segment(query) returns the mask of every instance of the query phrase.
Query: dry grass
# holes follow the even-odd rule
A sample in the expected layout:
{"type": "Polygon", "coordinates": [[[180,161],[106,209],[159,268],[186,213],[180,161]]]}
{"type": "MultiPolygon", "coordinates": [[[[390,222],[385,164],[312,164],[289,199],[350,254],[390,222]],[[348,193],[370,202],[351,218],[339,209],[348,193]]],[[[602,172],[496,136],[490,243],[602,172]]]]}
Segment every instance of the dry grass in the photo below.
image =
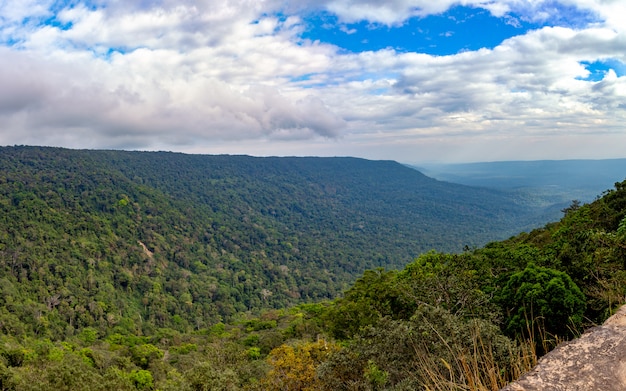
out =
{"type": "Polygon", "coordinates": [[[419,349],[418,358],[416,365],[417,375],[425,390],[430,391],[497,391],[533,368],[537,363],[537,356],[535,340],[529,339],[522,341],[515,346],[511,346],[508,362],[503,363],[494,356],[494,348],[476,335],[471,348],[460,348],[452,346],[446,346],[454,358],[453,362],[447,362],[443,359],[438,359],[429,354],[426,349],[419,349]]]}

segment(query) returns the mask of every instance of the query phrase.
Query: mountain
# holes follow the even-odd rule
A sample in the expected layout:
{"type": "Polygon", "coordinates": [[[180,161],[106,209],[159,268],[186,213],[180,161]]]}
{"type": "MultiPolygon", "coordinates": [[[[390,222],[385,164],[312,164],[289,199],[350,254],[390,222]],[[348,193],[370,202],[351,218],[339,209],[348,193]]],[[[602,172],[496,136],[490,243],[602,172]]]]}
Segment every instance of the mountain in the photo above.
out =
{"type": "Polygon", "coordinates": [[[603,160],[557,160],[487,162],[459,164],[427,164],[416,166],[420,171],[437,179],[474,186],[505,189],[546,187],[550,186],[565,190],[572,190],[587,194],[586,198],[580,201],[590,202],[603,191],[611,188],[615,182],[623,180],[626,175],[626,159],[607,159],[603,160]]]}
{"type": "Polygon", "coordinates": [[[5,147],[0,149],[0,286],[5,307],[1,327],[12,332],[29,332],[33,310],[44,326],[38,331],[56,337],[81,327],[94,326],[102,330],[113,327],[134,331],[152,327],[201,328],[245,311],[335,297],[365,270],[379,267],[398,268],[429,249],[458,252],[465,246],[478,246],[492,240],[504,238],[535,222],[532,209],[519,204],[506,193],[440,182],[393,161],[370,161],[353,158],[257,158],[246,156],[212,156],[157,152],[100,151],[34,147],[5,147]]]}
{"type": "Polygon", "coordinates": [[[430,246],[431,235],[421,241],[424,223],[440,230],[445,219],[452,226],[437,233],[452,245],[492,234],[495,228],[528,221],[527,205],[516,203],[509,193],[438,182],[398,163],[345,158],[263,158],[110,151],[77,151],[53,148],[17,147],[0,149],[0,388],[10,390],[283,390],[310,389],[329,390],[500,389],[528,370],[563,338],[574,338],[584,329],[602,323],[624,301],[626,275],[626,180],[588,204],[570,204],[560,221],[464,252],[427,251],[398,269],[357,270],[402,261],[405,252],[430,246]]]}
{"type": "Polygon", "coordinates": [[[584,203],[592,201],[605,191],[612,188],[614,184],[626,179],[626,159],[607,159],[603,160],[557,160],[488,162],[460,164],[422,164],[414,167],[431,177],[448,182],[507,191],[518,196],[521,203],[524,199],[528,204],[546,208],[548,221],[560,218],[560,210],[576,199],[584,203]]]}

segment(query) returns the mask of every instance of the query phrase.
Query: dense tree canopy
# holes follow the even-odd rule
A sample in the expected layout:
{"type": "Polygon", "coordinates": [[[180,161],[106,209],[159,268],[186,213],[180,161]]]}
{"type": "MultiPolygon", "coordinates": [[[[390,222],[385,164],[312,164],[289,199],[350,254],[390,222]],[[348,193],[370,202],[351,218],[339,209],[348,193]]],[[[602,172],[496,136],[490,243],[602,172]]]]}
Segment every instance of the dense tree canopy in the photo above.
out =
{"type": "Polygon", "coordinates": [[[550,268],[538,267],[530,263],[524,270],[514,273],[502,289],[499,299],[506,310],[505,328],[510,334],[521,333],[533,329],[531,322],[537,320],[547,333],[565,336],[571,333],[571,330],[578,330],[583,321],[583,314],[586,306],[584,295],[567,274],[550,268]]]}
{"type": "Polygon", "coordinates": [[[444,250],[475,244],[514,226],[509,219],[522,223],[525,210],[503,195],[437,182],[395,162],[377,162],[348,158],[255,158],[244,156],[199,156],[178,154],[111,151],[78,151],[54,148],[14,147],[0,149],[0,301],[0,330],[16,335],[37,335],[59,340],[86,327],[95,327],[102,336],[110,331],[151,334],[155,328],[167,327],[181,331],[199,330],[243,312],[334,298],[367,269],[401,267],[419,253],[432,248],[444,250]]]}
{"type": "Polygon", "coordinates": [[[471,250],[473,246],[495,231],[523,222],[523,211],[499,195],[437,183],[393,162],[368,162],[355,159],[292,159],[91,151],[18,147],[1,149],[0,166],[0,388],[10,390],[74,389],[89,390],[253,390],[274,389],[381,390],[448,389],[497,389],[533,365],[538,344],[550,347],[557,338],[567,338],[607,318],[626,295],[626,182],[619,183],[591,204],[571,206],[559,222],[471,250]],[[527,321],[537,327],[543,341],[527,341],[527,321]],[[459,191],[467,193],[461,205],[459,191]],[[461,244],[471,244],[461,253],[461,244]]]}

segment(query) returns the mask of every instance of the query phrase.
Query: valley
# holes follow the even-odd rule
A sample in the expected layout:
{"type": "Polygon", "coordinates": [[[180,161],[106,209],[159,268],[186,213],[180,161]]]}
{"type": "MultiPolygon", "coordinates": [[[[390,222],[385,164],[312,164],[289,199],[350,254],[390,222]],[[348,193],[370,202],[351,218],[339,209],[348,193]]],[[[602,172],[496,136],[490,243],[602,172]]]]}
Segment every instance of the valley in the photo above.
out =
{"type": "MultiPolygon", "coordinates": [[[[476,347],[470,341],[480,338],[501,356],[481,358],[480,366],[498,367],[503,376],[496,384],[504,385],[532,361],[521,362],[517,353],[535,357],[559,338],[570,338],[585,327],[604,320],[621,301],[626,274],[623,263],[626,207],[623,182],[589,204],[551,203],[540,194],[541,201],[530,201],[508,186],[478,180],[470,186],[437,180],[396,162],[345,158],[261,158],[241,156],[21,147],[0,147],[0,380],[4,389],[265,389],[351,389],[411,389],[429,384],[428,373],[464,387],[462,357],[476,347]],[[548,275],[552,290],[515,296],[515,292],[548,275]],[[539,319],[549,317],[555,321],[526,325],[523,314],[527,308],[536,308],[539,319]],[[529,327],[547,334],[539,350],[523,331],[529,327]],[[555,299],[540,305],[532,301],[537,295],[555,299]],[[559,218],[549,221],[550,211],[559,208],[559,218]],[[446,373],[441,360],[453,368],[446,373]]],[[[487,373],[492,369],[476,367],[476,372],[487,373]]]]}

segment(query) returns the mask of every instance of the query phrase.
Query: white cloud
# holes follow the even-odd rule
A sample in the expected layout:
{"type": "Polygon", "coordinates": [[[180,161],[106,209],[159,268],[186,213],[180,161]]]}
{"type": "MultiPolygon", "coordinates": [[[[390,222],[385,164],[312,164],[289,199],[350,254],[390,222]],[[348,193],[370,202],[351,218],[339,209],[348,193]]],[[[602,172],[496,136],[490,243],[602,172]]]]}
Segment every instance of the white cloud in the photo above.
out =
{"type": "Polygon", "coordinates": [[[128,145],[150,147],[155,139],[163,139],[172,144],[206,143],[214,139],[237,140],[264,137],[298,138],[309,137],[335,137],[344,124],[312,91],[294,89],[288,84],[291,77],[324,71],[334,49],[321,45],[296,42],[299,20],[294,16],[283,20],[255,14],[253,2],[230,3],[213,7],[210,2],[198,3],[190,2],[184,5],[137,8],[124,14],[117,4],[96,10],[81,6],[62,11],[58,16],[59,21],[72,25],[68,30],[42,25],[20,44],[21,52],[4,48],[0,64],[7,81],[0,92],[0,121],[6,128],[19,127],[21,131],[0,133],[2,143],[18,142],[26,133],[33,133],[31,140],[56,144],[55,138],[76,147],[89,142],[93,146],[128,145]]]}
{"type": "MultiPolygon", "coordinates": [[[[546,28],[507,41],[493,50],[483,50],[440,57],[411,53],[399,54],[388,51],[355,55],[341,63],[338,68],[351,64],[368,69],[375,75],[392,69],[397,75],[392,79],[370,79],[343,84],[327,90],[326,98],[344,118],[349,118],[349,138],[366,140],[385,145],[408,160],[411,153],[402,150],[412,144],[416,155],[420,151],[433,159],[443,153],[430,146],[434,139],[458,152],[460,146],[453,147],[461,138],[470,146],[482,139],[486,144],[512,143],[518,147],[489,151],[494,153],[506,150],[519,156],[526,148],[536,148],[536,139],[556,147],[566,139],[586,135],[585,142],[569,150],[582,156],[589,156],[588,139],[592,133],[601,138],[608,133],[613,142],[622,133],[626,114],[624,104],[626,79],[609,72],[602,81],[597,83],[579,80],[587,73],[580,61],[617,55],[624,37],[607,28],[579,31],[562,28],[546,28]],[[476,140],[467,142],[472,134],[476,140]]],[[[599,153],[616,153],[617,149],[608,148],[599,153]]],[[[477,156],[486,156],[477,148],[477,156]]]]}
{"type": "Polygon", "coordinates": [[[400,24],[413,17],[420,17],[442,13],[454,6],[461,5],[469,7],[486,9],[493,15],[497,17],[506,17],[510,12],[526,20],[539,21],[547,21],[564,17],[563,12],[569,7],[569,11],[576,10],[582,15],[586,13],[591,17],[596,15],[611,25],[616,27],[625,25],[624,6],[623,2],[612,0],[510,0],[394,0],[390,1],[364,0],[329,0],[321,3],[328,11],[336,14],[342,22],[351,23],[362,21],[369,21],[390,26],[400,24]]]}
{"type": "Polygon", "coordinates": [[[43,1],[39,0],[23,0],[19,1],[5,0],[0,0],[0,18],[3,24],[22,23],[25,19],[33,17],[44,17],[50,14],[50,8],[53,4],[54,0],[43,1]]]}
{"type": "MultiPolygon", "coordinates": [[[[416,154],[433,159],[455,152],[472,160],[469,149],[474,148],[476,156],[524,150],[552,152],[539,144],[557,145],[566,138],[584,141],[569,148],[583,154],[592,134],[604,134],[611,142],[620,137],[626,117],[626,78],[609,70],[600,82],[582,80],[589,74],[581,63],[614,58],[626,64],[625,5],[618,1],[583,0],[566,2],[598,15],[598,23],[576,28],[548,27],[507,40],[492,50],[485,49],[438,57],[419,53],[398,53],[391,49],[353,54],[329,45],[301,40],[303,25],[299,11],[311,8],[311,2],[292,2],[289,9],[277,1],[232,0],[228,1],[105,1],[65,8],[55,16],[59,24],[49,25],[36,22],[51,17],[53,1],[0,2],[0,36],[5,43],[0,49],[0,144],[42,144],[97,148],[152,148],[215,152],[212,146],[217,145],[225,152],[275,154],[351,154],[408,160],[416,154]],[[521,145],[507,148],[507,142],[521,145]]],[[[486,8],[494,15],[505,17],[512,10],[528,15],[538,10],[550,12],[542,0],[462,1],[420,1],[398,0],[388,2],[335,0],[318,5],[337,14],[342,22],[362,20],[391,25],[400,24],[410,16],[442,12],[455,3],[486,8]]]]}
{"type": "Polygon", "coordinates": [[[415,16],[419,16],[440,13],[449,8],[449,6],[456,1],[446,0],[437,1],[423,0],[412,1],[408,0],[392,0],[383,2],[375,0],[363,0],[359,1],[343,0],[337,0],[327,3],[328,10],[336,14],[344,21],[349,23],[364,20],[390,25],[401,23],[405,20],[415,16]]]}

